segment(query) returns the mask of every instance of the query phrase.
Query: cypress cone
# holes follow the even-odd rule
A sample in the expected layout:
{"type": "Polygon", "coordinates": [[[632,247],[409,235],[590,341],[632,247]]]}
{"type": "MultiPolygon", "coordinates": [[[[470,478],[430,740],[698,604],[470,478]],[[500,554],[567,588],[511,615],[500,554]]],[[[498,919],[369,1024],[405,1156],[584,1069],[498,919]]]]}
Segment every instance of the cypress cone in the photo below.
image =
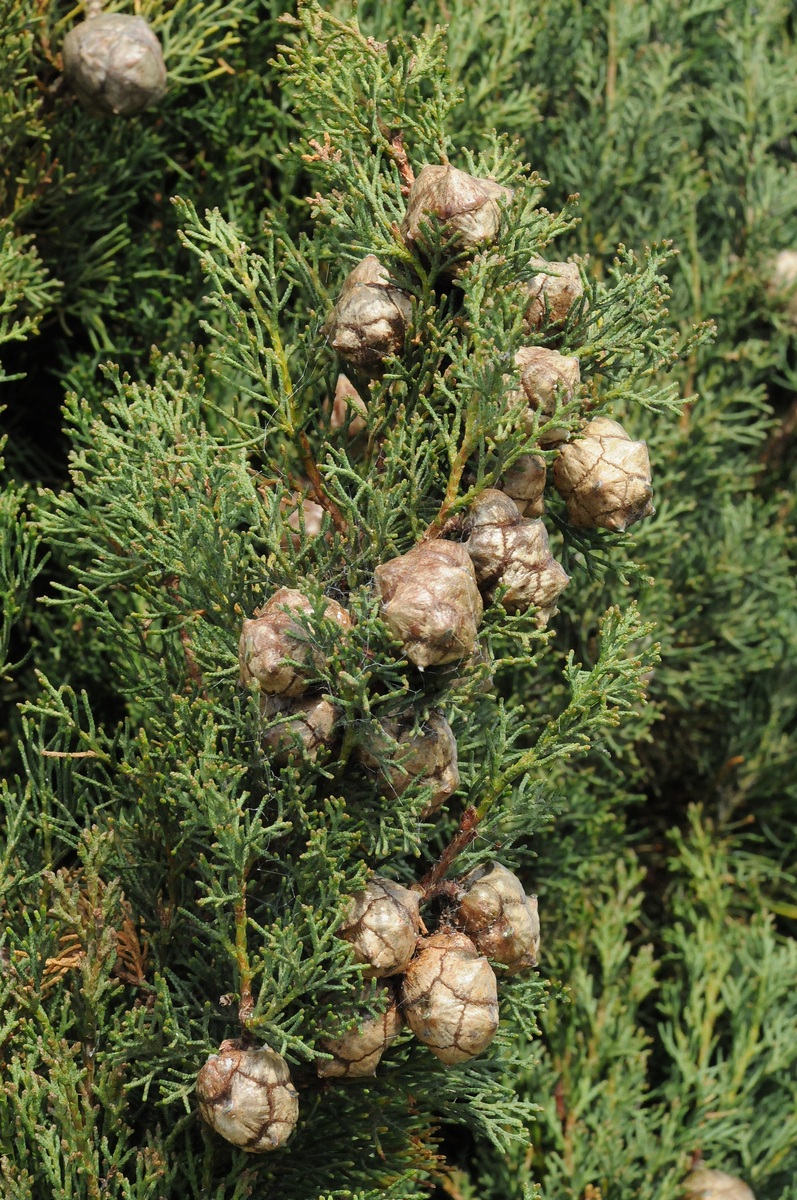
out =
{"type": "Polygon", "coordinates": [[[653,514],[650,462],[646,444],[641,441],[632,441],[620,424],[603,416],[593,420],[585,427],[581,438],[560,448],[553,475],[554,484],[566,501],[569,520],[574,526],[587,528],[602,527],[620,533],[640,519],[653,514]]]}
{"type": "Polygon", "coordinates": [[[536,896],[527,896],[519,879],[499,862],[475,869],[459,881],[464,894],[457,908],[456,921],[473,941],[477,949],[490,959],[506,966],[511,974],[536,966],[540,937],[540,926],[536,896]]]}
{"type": "Polygon", "coordinates": [[[510,612],[523,611],[531,606],[538,608],[537,623],[543,628],[556,610],[556,601],[569,582],[566,572],[550,553],[546,528],[542,521],[521,518],[513,499],[495,489],[485,489],[472,505],[466,522],[470,535],[465,545],[474,565],[477,581],[488,599],[492,599],[499,587],[507,589],[502,598],[503,606],[510,612]]]}
{"type": "Polygon", "coordinates": [[[311,761],[316,761],[322,749],[331,749],[337,738],[337,724],[340,718],[340,710],[328,698],[321,696],[294,699],[264,695],[261,699],[261,713],[264,719],[269,722],[282,718],[263,732],[263,745],[271,751],[275,765],[286,765],[291,759],[304,755],[311,761]]]}
{"type": "Polygon", "coordinates": [[[546,462],[540,455],[528,454],[520,456],[499,481],[498,488],[515,501],[520,515],[524,517],[540,517],[544,510],[544,493],[546,482],[546,462]]]}
{"type": "Polygon", "coordinates": [[[549,262],[536,258],[532,262],[541,269],[527,286],[528,301],[525,318],[528,333],[546,326],[563,325],[572,307],[583,295],[583,285],[578,265],[568,262],[549,262]]]}
{"type": "Polygon", "coordinates": [[[383,791],[397,798],[415,781],[433,786],[434,790],[427,806],[421,814],[423,819],[434,813],[457,788],[460,782],[457,758],[457,744],[450,726],[441,713],[432,712],[424,723],[420,731],[414,731],[414,719],[389,719],[381,722],[381,730],[364,739],[357,749],[357,755],[367,768],[382,773],[383,791]]]}
{"type": "Polygon", "coordinates": [[[407,968],[402,987],[402,1004],[407,1021],[414,1034],[443,1062],[450,1065],[466,1061],[478,1054],[491,1042],[498,1025],[497,979],[486,958],[479,955],[473,942],[461,932],[442,931],[420,940],[417,953],[407,968]]]}
{"type": "Polygon", "coordinates": [[[93,116],[134,116],[161,98],[166,89],[167,75],[159,40],[143,17],[119,13],[100,14],[77,25],[67,33],[62,46],[62,55],[65,78],[83,108],[93,116]]]}
{"type": "Polygon", "coordinates": [[[456,239],[458,245],[463,249],[474,250],[486,242],[493,240],[499,231],[501,220],[501,200],[509,201],[513,194],[512,190],[490,179],[477,178],[447,164],[424,166],[410,189],[406,215],[402,225],[402,231],[408,243],[424,246],[426,237],[424,226],[433,217],[442,223],[448,235],[456,239]]]}
{"type": "Polygon", "coordinates": [[[257,1048],[243,1049],[238,1041],[229,1040],[222,1043],[217,1054],[211,1055],[199,1073],[196,1086],[201,1115],[212,1128],[233,1144],[250,1153],[261,1153],[276,1149],[288,1139],[298,1120],[298,1096],[292,1084],[287,1062],[266,1045],[257,1048]]]}
{"type": "Polygon", "coordinates": [[[382,369],[386,358],[403,350],[407,330],[412,317],[412,306],[409,296],[392,282],[386,267],[373,255],[368,255],[350,272],[343,284],[339,298],[323,329],[333,348],[350,364],[365,375],[377,375],[382,369]]]}
{"type": "Polygon", "coordinates": [[[366,978],[383,978],[400,973],[404,970],[414,951],[420,926],[420,895],[384,877],[373,876],[364,890],[353,896],[344,921],[340,927],[340,935],[352,944],[357,961],[369,965],[364,974],[366,978]]]}
{"type": "Polygon", "coordinates": [[[319,1061],[315,1066],[319,1077],[346,1080],[373,1077],[384,1052],[401,1031],[403,1021],[394,996],[390,993],[385,1012],[358,1020],[356,1012],[347,1013],[343,1020],[348,1022],[347,1028],[337,1037],[323,1039],[319,1044],[319,1048],[332,1055],[331,1059],[319,1061]]]}
{"type": "Polygon", "coordinates": [[[470,655],[475,648],[477,628],[484,612],[472,563],[467,551],[460,544],[437,539],[418,546],[407,553],[378,566],[375,573],[376,583],[382,599],[382,615],[395,636],[402,642],[407,656],[419,669],[460,660],[470,655]]]}
{"type": "MultiPolygon", "coordinates": [[[[320,650],[311,644],[307,627],[297,617],[311,617],[314,611],[312,602],[299,590],[281,587],[252,618],[244,619],[239,646],[240,679],[243,685],[255,680],[263,692],[286,697],[298,697],[308,690],[310,679],[325,668],[325,659],[320,650]]],[[[323,617],[335,622],[343,629],[349,629],[352,623],[348,614],[335,600],[325,599],[323,617]]]]}
{"type": "Polygon", "coordinates": [[[755,1200],[754,1193],[742,1180],[718,1170],[712,1170],[701,1166],[689,1174],[684,1184],[685,1200],[755,1200]]]}
{"type": "MultiPolygon", "coordinates": [[[[535,426],[535,413],[539,412],[544,424],[548,422],[555,416],[558,407],[571,401],[576,387],[580,381],[580,364],[576,357],[562,355],[558,351],[536,346],[520,348],[515,355],[515,363],[520,369],[521,392],[510,393],[510,401],[523,397],[527,400],[529,409],[527,423],[530,433],[535,426]]],[[[568,437],[567,429],[554,427],[539,435],[539,445],[546,447],[557,444],[568,437]]]]}

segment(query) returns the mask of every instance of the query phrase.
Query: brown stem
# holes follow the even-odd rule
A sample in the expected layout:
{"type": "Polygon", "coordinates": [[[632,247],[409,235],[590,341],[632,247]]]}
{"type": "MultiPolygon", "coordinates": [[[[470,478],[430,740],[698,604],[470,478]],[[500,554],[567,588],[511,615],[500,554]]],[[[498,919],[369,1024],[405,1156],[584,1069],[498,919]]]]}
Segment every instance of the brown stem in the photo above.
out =
{"type": "Polygon", "coordinates": [[[478,811],[475,807],[471,806],[466,809],[461,818],[459,828],[437,862],[420,882],[419,887],[423,890],[424,898],[428,900],[444,891],[446,885],[444,878],[455,859],[476,838],[480,819],[478,811]]]}
{"type": "Polygon", "coordinates": [[[607,57],[606,80],[606,109],[612,109],[615,99],[618,62],[617,27],[617,16],[615,3],[611,2],[608,7],[607,22],[607,57]]]}
{"type": "Polygon", "coordinates": [[[236,959],[239,977],[240,997],[238,1012],[239,1021],[245,1030],[254,1009],[254,1003],[251,986],[252,982],[252,972],[249,962],[247,944],[246,878],[243,878],[241,888],[241,898],[235,907],[235,937],[236,959]]]}
{"type": "Polygon", "coordinates": [[[380,118],[378,124],[380,131],[387,141],[390,155],[397,164],[402,181],[401,191],[404,196],[408,195],[415,180],[415,175],[403,144],[403,131],[399,131],[391,135],[390,129],[380,118]]]}
{"type": "Polygon", "coordinates": [[[329,513],[336,529],[342,534],[347,533],[347,523],[339,509],[332,499],[327,495],[306,434],[302,431],[298,434],[303,466],[311,485],[311,489],[314,500],[329,513]]]}
{"type": "Polygon", "coordinates": [[[567,1111],[564,1092],[564,1085],[560,1077],[555,1084],[553,1092],[557,1115],[564,1129],[566,1125],[567,1115],[567,1111]]]}
{"type": "Polygon", "coordinates": [[[62,752],[50,750],[41,750],[42,757],[69,759],[86,758],[99,758],[97,751],[67,752],[62,752]]]}

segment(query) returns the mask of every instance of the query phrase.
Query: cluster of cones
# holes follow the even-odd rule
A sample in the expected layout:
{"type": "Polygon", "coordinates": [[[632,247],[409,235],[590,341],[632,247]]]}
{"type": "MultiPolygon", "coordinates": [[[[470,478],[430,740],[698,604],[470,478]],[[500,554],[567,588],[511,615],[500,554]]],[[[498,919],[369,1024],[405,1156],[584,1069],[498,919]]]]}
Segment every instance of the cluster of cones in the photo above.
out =
{"type": "MultiPolygon", "coordinates": [[[[534,967],[539,944],[538,905],[508,868],[495,862],[445,883],[446,907],[434,933],[424,927],[419,908],[430,895],[377,875],[351,900],[340,927],[367,979],[379,981],[359,1008],[338,1013],[337,1024],[319,1044],[318,1076],[349,1081],[370,1077],[404,1024],[443,1064],[461,1063],[485,1050],[498,1027],[498,985],[492,962],[509,974],[534,967]]],[[[445,534],[428,540],[375,568],[374,584],[381,616],[405,657],[421,672],[474,658],[484,605],[499,600],[509,613],[533,609],[537,625],[546,625],[569,578],[550,550],[542,513],[547,460],[533,452],[518,459],[495,488],[483,490],[445,534]]],[[[276,765],[335,752],[342,714],[324,688],[336,649],[354,631],[354,618],[338,600],[282,587],[243,624],[239,647],[240,681],[259,693],[266,745],[276,765]]],[[[652,511],[649,467],[645,445],[631,441],[617,423],[598,417],[572,442],[560,420],[580,381],[579,360],[531,344],[517,352],[520,390],[507,383],[507,406],[523,409],[528,429],[542,451],[559,448],[553,475],[575,524],[622,529],[652,511]]],[[[237,1145],[254,1152],[272,1149],[286,1141],[298,1118],[298,1098],[285,1061],[268,1047],[228,1041],[201,1069],[197,1086],[201,1112],[215,1129],[237,1145]]],[[[456,738],[442,712],[432,711],[420,722],[412,711],[362,723],[353,758],[377,777],[383,794],[395,798],[412,785],[422,790],[425,820],[459,787],[456,738]]],[[[413,319],[412,300],[372,254],[349,274],[325,328],[327,339],[357,376],[379,376],[388,358],[403,351],[413,319]]],[[[412,187],[402,228],[406,242],[423,254],[431,222],[444,225],[460,260],[497,235],[512,190],[446,166],[425,166],[412,187]]],[[[540,270],[522,292],[527,333],[563,327],[574,307],[585,308],[581,275],[576,264],[539,262],[540,270]]],[[[345,376],[334,415],[339,426],[350,420],[349,431],[367,424],[369,411],[345,376]]]]}
{"type": "MultiPolygon", "coordinates": [[[[499,1024],[497,978],[488,958],[511,974],[536,966],[540,930],[536,898],[527,896],[517,876],[499,863],[480,867],[448,885],[447,893],[455,898],[438,930],[428,936],[420,917],[421,892],[376,875],[351,901],[340,928],[340,935],[350,942],[356,960],[364,965],[363,978],[384,981],[371,999],[378,1012],[352,1009],[340,1013],[335,1034],[321,1040],[317,1074],[324,1079],[358,1080],[373,1076],[383,1055],[406,1021],[415,1037],[445,1064],[462,1063],[489,1046],[499,1024]]],[[[241,1043],[227,1042],[208,1060],[198,1076],[197,1091],[203,1117],[219,1133],[248,1152],[260,1152],[276,1148],[288,1138],[299,1116],[298,1098],[286,1061],[267,1046],[245,1048],[241,1043]]]]}

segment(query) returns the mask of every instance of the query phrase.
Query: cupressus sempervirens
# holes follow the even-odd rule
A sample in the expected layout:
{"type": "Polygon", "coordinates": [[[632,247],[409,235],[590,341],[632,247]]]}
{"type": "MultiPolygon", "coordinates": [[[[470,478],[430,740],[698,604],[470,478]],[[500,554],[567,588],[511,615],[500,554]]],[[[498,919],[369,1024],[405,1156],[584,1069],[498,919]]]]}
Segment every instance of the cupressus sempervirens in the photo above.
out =
{"type": "MultiPolygon", "coordinates": [[[[605,414],[633,421],[633,404],[674,412],[678,399],[654,375],[693,346],[665,327],[662,249],[640,262],[624,251],[604,280],[549,250],[574,217],[542,208],[542,183],[499,137],[479,156],[449,144],[442,36],[388,47],[310,3],[287,28],[279,69],[306,136],[286,160],[315,191],[308,212],[270,211],[260,236],[245,240],[233,221],[178,200],[185,248],[198,258],[208,282],[207,348],[152,357],[150,384],[111,372],[104,403],[67,402],[73,450],[71,486],[42,500],[39,519],[65,574],[61,599],[112,663],[114,693],[125,710],[117,725],[74,715],[59,689],[58,787],[41,793],[86,825],[49,845],[42,867],[53,896],[55,943],[73,914],[104,912],[108,927],[124,910],[150,949],[148,967],[120,976],[110,953],[81,979],[52,952],[45,1001],[54,1013],[67,991],[75,1003],[71,1041],[91,1064],[93,1094],[124,1073],[123,1109],[139,1143],[158,1147],[139,1167],[206,1195],[235,1175],[228,1145],[197,1122],[195,1088],[203,1116],[232,1144],[264,1155],[246,1162],[263,1194],[316,1197],[334,1188],[419,1189],[442,1166],[438,1122],[460,1122],[500,1146],[525,1133],[531,1108],[516,1096],[512,1076],[545,999],[535,968],[539,936],[531,838],[556,810],[546,766],[585,749],[636,703],[656,651],[632,611],[608,611],[591,670],[564,663],[571,700],[531,714],[505,684],[553,651],[557,610],[587,570],[602,568],[602,545],[652,510],[646,451],[605,414]]],[[[101,81],[102,111],[124,111],[101,81]]],[[[21,975],[15,1002],[34,1013],[21,975]]]]}
{"type": "MultiPolygon", "coordinates": [[[[343,644],[356,642],[361,629],[338,600],[314,588],[317,598],[283,585],[243,622],[239,648],[240,680],[256,694],[264,724],[261,745],[276,765],[333,763],[345,740],[350,771],[364,765],[388,803],[409,791],[423,799],[419,820],[428,822],[460,787],[456,738],[440,708],[472,663],[483,664],[478,640],[485,602],[545,628],[570,577],[552,555],[542,517],[523,517],[515,499],[541,512],[548,458],[555,457],[553,484],[563,494],[573,526],[622,531],[654,510],[646,444],[632,441],[617,422],[601,417],[585,421],[579,357],[553,347],[589,315],[580,267],[539,257],[537,241],[528,248],[526,275],[506,291],[507,309],[524,344],[495,357],[506,364],[498,388],[495,432],[486,428],[496,461],[475,446],[461,457],[463,488],[453,475],[437,515],[413,547],[375,566],[373,584],[361,583],[360,592],[375,593],[379,617],[408,666],[415,694],[390,704],[389,714],[358,729],[335,703],[331,659],[343,644]],[[501,427],[512,450],[502,462],[501,427]],[[422,697],[428,681],[435,708],[422,697]],[[504,474],[520,485],[507,489],[504,474]]],[[[346,1082],[374,1076],[384,1054],[404,1025],[445,1065],[464,1063],[489,1047],[498,1027],[498,981],[488,958],[513,974],[536,966],[540,932],[536,897],[527,897],[517,876],[497,861],[483,863],[461,878],[449,877],[459,855],[476,839],[484,812],[470,805],[436,865],[410,888],[375,874],[347,905],[337,932],[350,943],[365,979],[390,980],[368,997],[379,1009],[349,1007],[319,1044],[318,1076],[346,1082]]],[[[338,430],[346,427],[349,407],[360,421],[347,429],[346,467],[378,473],[379,433],[374,434],[373,401],[385,407],[393,390],[407,392],[395,376],[405,355],[423,357],[418,288],[428,288],[428,299],[456,312],[479,267],[487,264],[510,212],[515,189],[444,164],[425,164],[416,178],[399,136],[390,145],[401,148],[401,193],[407,192],[405,217],[394,229],[395,251],[404,250],[401,281],[371,252],[348,273],[320,333],[352,376],[339,375],[335,390],[338,430]],[[355,442],[370,432],[366,447],[355,442]]],[[[202,1068],[196,1085],[203,1116],[217,1131],[242,1149],[257,1152],[282,1147],[299,1118],[299,1104],[286,1061],[268,1046],[254,1044],[243,1012],[244,1036],[224,1043],[202,1068]]],[[[352,537],[308,448],[305,463],[311,500],[345,539],[352,537]]],[[[324,517],[308,532],[304,511],[298,525],[305,538],[323,538],[324,517]]],[[[437,372],[445,380],[452,355],[438,352],[437,372]]],[[[335,157],[335,143],[327,138],[323,158],[335,157]]],[[[346,790],[346,769],[336,779],[346,790]]]]}

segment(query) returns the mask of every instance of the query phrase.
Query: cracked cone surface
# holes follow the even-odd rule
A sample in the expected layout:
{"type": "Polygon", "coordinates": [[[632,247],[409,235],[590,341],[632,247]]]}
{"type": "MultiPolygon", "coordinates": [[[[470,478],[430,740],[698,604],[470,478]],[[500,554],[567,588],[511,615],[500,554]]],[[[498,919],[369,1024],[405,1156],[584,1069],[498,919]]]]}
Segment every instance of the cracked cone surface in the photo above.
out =
{"type": "Polygon", "coordinates": [[[520,518],[516,504],[508,495],[493,489],[486,489],[472,505],[468,520],[471,535],[465,545],[472,559],[478,583],[490,601],[499,587],[506,588],[501,601],[508,612],[521,612],[534,605],[538,610],[536,623],[543,628],[556,610],[556,601],[570,581],[569,577],[550,552],[547,531],[542,521],[520,518]]]}
{"type": "Polygon", "coordinates": [[[261,1153],[276,1149],[288,1139],[298,1120],[298,1096],[292,1084],[288,1067],[284,1059],[265,1045],[258,1048],[242,1049],[233,1040],[221,1044],[218,1054],[211,1055],[199,1073],[196,1086],[201,1114],[206,1122],[218,1133],[233,1144],[250,1153],[261,1153]]]}
{"type": "Polygon", "coordinates": [[[541,516],[544,510],[544,492],[546,484],[546,462],[540,455],[528,454],[520,457],[499,481],[498,488],[515,501],[521,516],[533,518],[541,516]]]}
{"type": "Polygon", "coordinates": [[[573,526],[585,528],[601,527],[617,532],[622,532],[639,520],[654,513],[652,502],[651,469],[646,442],[632,440],[620,424],[610,419],[601,417],[593,420],[583,429],[583,437],[562,447],[554,467],[554,484],[567,503],[568,517],[573,526]]]}
{"type": "Polygon", "coordinates": [[[423,223],[433,216],[441,221],[451,236],[456,236],[463,248],[473,249],[495,238],[500,228],[501,218],[500,200],[509,201],[513,194],[512,190],[492,180],[476,177],[448,165],[424,165],[412,186],[408,197],[407,212],[401,229],[408,243],[424,242],[423,223]]]}
{"type": "Polygon", "coordinates": [[[412,306],[409,296],[392,282],[387,268],[373,255],[368,255],[347,276],[336,304],[325,325],[325,331],[330,344],[346,361],[365,374],[378,374],[388,356],[397,354],[403,349],[407,330],[412,317],[412,306]]]}
{"type": "Polygon", "coordinates": [[[582,298],[584,289],[579,269],[576,263],[558,261],[546,262],[541,259],[534,259],[534,265],[540,266],[540,271],[527,286],[528,304],[525,314],[525,321],[529,331],[538,329],[546,325],[563,325],[574,304],[582,298]]]}
{"type": "Polygon", "coordinates": [[[428,805],[420,816],[425,817],[436,811],[457,788],[460,782],[456,741],[448,721],[440,713],[432,712],[419,731],[413,732],[413,723],[392,719],[381,722],[382,734],[377,732],[358,747],[357,756],[368,769],[381,772],[383,781],[382,791],[397,798],[414,782],[432,785],[434,789],[428,805]]]}
{"type": "Polygon", "coordinates": [[[473,942],[464,933],[440,932],[420,941],[418,951],[406,971],[402,991],[402,1003],[406,1019],[414,1034],[443,1062],[450,1065],[466,1061],[478,1054],[490,1044],[498,1026],[497,979],[486,958],[479,954],[473,942]]]}
{"type": "Polygon", "coordinates": [[[459,543],[437,540],[422,544],[407,553],[377,567],[375,577],[382,601],[382,616],[394,634],[403,644],[407,657],[420,668],[457,661],[470,655],[475,647],[477,629],[483,614],[483,606],[471,560],[465,548],[459,543]]]}
{"type": "Polygon", "coordinates": [[[317,1063],[317,1073],[321,1078],[354,1079],[373,1077],[384,1052],[399,1033],[403,1024],[403,1020],[393,997],[384,1012],[373,1017],[366,1017],[359,1023],[353,1013],[351,1026],[341,1037],[326,1039],[320,1043],[320,1048],[333,1056],[331,1060],[325,1060],[317,1063]]]}
{"type": "MultiPolygon", "coordinates": [[[[297,617],[313,617],[314,607],[310,599],[296,589],[283,587],[274,593],[255,617],[244,619],[239,645],[240,680],[243,685],[255,680],[267,694],[294,698],[307,691],[311,677],[324,669],[325,659],[320,650],[311,644],[309,629],[297,617]]],[[[323,615],[345,629],[350,628],[352,623],[347,612],[334,600],[325,599],[323,615]]]]}
{"type": "Polygon", "coordinates": [[[261,699],[261,714],[265,720],[271,721],[279,717],[283,719],[266,730],[263,735],[263,744],[271,750],[277,765],[286,765],[292,757],[300,757],[303,753],[311,761],[315,761],[323,748],[330,749],[337,738],[336,726],[341,714],[339,709],[327,697],[315,697],[294,699],[264,695],[261,699]]]}
{"type": "Polygon", "coordinates": [[[366,978],[382,978],[402,972],[413,955],[420,927],[419,894],[386,878],[374,875],[363,891],[354,895],[339,934],[352,944],[357,961],[368,965],[368,970],[364,973],[366,978]]]}
{"type": "Polygon", "coordinates": [[[540,925],[536,896],[527,896],[519,879],[501,863],[493,863],[486,867],[479,867],[461,880],[461,885],[465,892],[457,911],[457,920],[479,950],[489,958],[506,966],[511,974],[536,967],[540,938],[540,925]]]}
{"type": "Polygon", "coordinates": [[[85,110],[94,116],[134,116],[162,97],[166,89],[167,74],[160,43],[150,26],[142,17],[118,13],[107,13],[93,17],[74,27],[64,38],[62,53],[65,78],[85,110]]]}
{"type": "MultiPolygon", "coordinates": [[[[514,401],[522,393],[528,402],[527,424],[530,432],[534,424],[534,413],[539,412],[544,423],[551,420],[555,414],[558,405],[569,403],[580,380],[580,364],[577,357],[563,355],[557,351],[541,347],[522,347],[515,355],[514,362],[520,369],[521,393],[515,392],[510,393],[510,400],[514,401]]],[[[545,447],[552,446],[566,439],[568,435],[567,429],[554,427],[539,435],[539,444],[545,447]]]]}

